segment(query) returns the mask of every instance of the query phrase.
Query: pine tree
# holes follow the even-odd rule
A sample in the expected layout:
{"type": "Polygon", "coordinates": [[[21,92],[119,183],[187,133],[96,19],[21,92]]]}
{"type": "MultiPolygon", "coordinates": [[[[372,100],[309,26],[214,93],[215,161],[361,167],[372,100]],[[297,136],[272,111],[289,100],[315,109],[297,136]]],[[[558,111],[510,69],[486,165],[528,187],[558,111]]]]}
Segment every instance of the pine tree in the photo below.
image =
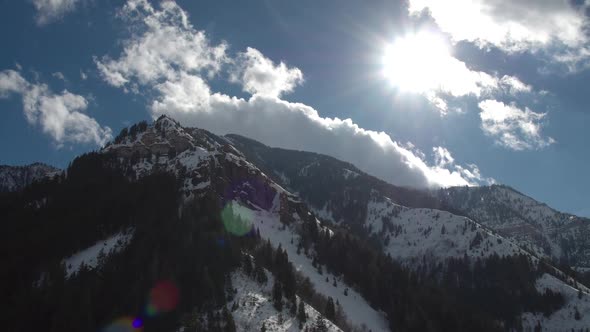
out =
{"type": "Polygon", "coordinates": [[[273,304],[275,308],[279,311],[282,311],[282,305],[283,307],[282,298],[282,288],[278,280],[275,279],[275,280],[272,291],[273,304]]]}
{"type": "Polygon", "coordinates": [[[332,297],[328,297],[328,300],[326,304],[325,310],[325,314],[326,318],[332,321],[334,320],[335,316],[335,305],[333,300],[332,297]]]}
{"type": "Polygon", "coordinates": [[[249,276],[251,275],[253,270],[252,266],[252,262],[250,256],[245,254],[243,263],[244,267],[244,270],[245,274],[249,276]]]}
{"type": "Polygon", "coordinates": [[[314,331],[317,332],[327,332],[328,330],[328,328],[325,321],[324,320],[321,316],[322,315],[318,315],[315,322],[314,331]]]}
{"type": "Polygon", "coordinates": [[[255,272],[254,270],[255,277],[257,282],[261,284],[265,284],[267,281],[268,280],[266,274],[262,265],[256,262],[255,263],[255,272]]]}
{"type": "Polygon", "coordinates": [[[303,301],[299,301],[298,311],[297,316],[297,318],[300,322],[305,323],[307,319],[307,315],[305,311],[305,306],[303,301]]]}
{"type": "Polygon", "coordinates": [[[225,322],[225,327],[224,331],[227,332],[235,332],[236,330],[235,322],[234,321],[233,317],[228,310],[227,307],[224,307],[223,312],[223,318],[225,322]]]}

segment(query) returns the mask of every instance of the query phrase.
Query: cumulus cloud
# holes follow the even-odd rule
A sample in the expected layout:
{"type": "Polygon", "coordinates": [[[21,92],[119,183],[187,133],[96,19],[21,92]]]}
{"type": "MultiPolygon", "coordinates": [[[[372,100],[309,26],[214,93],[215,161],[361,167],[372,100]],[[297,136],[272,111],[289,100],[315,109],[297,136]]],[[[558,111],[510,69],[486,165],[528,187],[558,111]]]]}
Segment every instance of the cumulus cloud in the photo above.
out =
{"type": "Polygon", "coordinates": [[[466,177],[459,168],[448,169],[438,165],[432,166],[425,162],[422,157],[392,139],[388,134],[361,128],[350,119],[329,118],[321,117],[317,111],[308,105],[286,101],[279,96],[289,92],[303,81],[303,75],[299,69],[290,67],[283,63],[276,64],[256,49],[250,48],[234,57],[227,54],[225,42],[215,46],[207,39],[205,33],[197,30],[189,23],[185,12],[175,2],[163,2],[157,10],[146,1],[130,0],[119,15],[132,24],[135,32],[123,43],[124,49],[118,58],[103,57],[95,61],[103,78],[108,84],[125,89],[134,85],[150,92],[152,99],[149,106],[154,117],[163,114],[171,115],[186,125],[204,128],[220,134],[235,133],[247,136],[273,146],[312,151],[326,154],[351,162],[369,173],[395,184],[418,187],[464,185],[479,183],[476,176],[466,177]],[[211,90],[208,80],[222,68],[227,64],[229,80],[241,84],[244,90],[252,95],[248,98],[239,98],[211,90]],[[166,39],[169,50],[164,51],[159,43],[152,41],[166,39]],[[190,56],[192,61],[184,61],[190,56]]]}
{"type": "Polygon", "coordinates": [[[295,87],[303,82],[303,73],[297,68],[288,68],[286,64],[282,62],[278,65],[274,65],[272,61],[264,56],[261,52],[253,48],[248,47],[246,52],[239,54],[237,61],[230,78],[232,81],[241,83],[244,91],[253,94],[260,94],[272,96],[279,96],[285,92],[291,92],[295,87]]]}
{"type": "Polygon", "coordinates": [[[482,128],[486,134],[494,138],[497,144],[515,150],[535,149],[544,148],[556,142],[553,138],[543,136],[541,130],[544,124],[546,113],[536,113],[527,108],[523,110],[512,104],[508,104],[495,100],[485,100],[479,103],[479,108],[481,109],[480,116],[482,123],[482,128]]]}
{"type": "Polygon", "coordinates": [[[95,62],[103,79],[113,86],[134,88],[134,83],[130,80],[134,80],[141,84],[152,84],[157,81],[175,79],[179,68],[186,72],[195,73],[205,73],[210,77],[220,70],[222,64],[226,62],[225,53],[227,45],[223,43],[213,46],[209,42],[204,32],[195,30],[189,22],[185,11],[172,1],[161,2],[161,11],[156,10],[145,0],[130,0],[118,14],[125,19],[137,24],[138,28],[144,29],[144,33],[140,37],[128,39],[124,47],[124,51],[116,61],[106,56],[99,59],[95,57],[95,62]]]}
{"type": "Polygon", "coordinates": [[[60,19],[66,14],[75,10],[76,7],[80,0],[33,0],[33,4],[37,12],[36,21],[38,25],[45,25],[60,19]]]}
{"type": "Polygon", "coordinates": [[[570,61],[575,60],[573,54],[581,54],[575,50],[585,49],[588,39],[585,31],[588,26],[588,21],[585,12],[587,5],[576,5],[570,0],[470,0],[441,1],[434,0],[409,0],[409,11],[411,15],[419,15],[425,12],[430,14],[442,31],[449,33],[455,41],[466,41],[474,43],[483,48],[493,46],[509,53],[528,51],[536,52],[542,50],[551,53],[557,61],[566,49],[573,56],[568,59],[562,57],[560,61],[570,61]]]}
{"type": "Polygon", "coordinates": [[[89,104],[83,96],[70,93],[66,89],[60,94],[53,93],[46,84],[29,83],[19,72],[12,70],[0,71],[0,98],[6,98],[13,94],[21,94],[24,114],[27,121],[32,125],[40,126],[43,132],[50,136],[59,148],[66,143],[91,143],[102,145],[112,137],[110,127],[100,127],[96,120],[83,113],[89,104]]]}

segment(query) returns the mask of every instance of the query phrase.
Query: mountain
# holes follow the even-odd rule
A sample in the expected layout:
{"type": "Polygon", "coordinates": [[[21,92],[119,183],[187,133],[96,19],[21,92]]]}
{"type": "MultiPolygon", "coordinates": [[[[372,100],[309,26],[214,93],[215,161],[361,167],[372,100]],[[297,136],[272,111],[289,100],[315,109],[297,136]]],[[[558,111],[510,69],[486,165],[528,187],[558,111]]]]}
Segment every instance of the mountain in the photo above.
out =
{"type": "MultiPolygon", "coordinates": [[[[320,218],[341,225],[376,242],[383,251],[410,266],[415,266],[417,262],[428,262],[435,264],[445,259],[464,256],[474,259],[496,255],[501,256],[522,254],[537,259],[562,257],[540,249],[551,243],[555,253],[565,252],[570,261],[585,261],[587,253],[586,219],[558,212],[505,186],[466,187],[443,189],[434,193],[391,185],[358,170],[354,165],[326,156],[308,152],[273,148],[239,135],[227,135],[234,145],[278,183],[299,195],[320,218]],[[510,224],[501,213],[501,209],[510,211],[512,217],[524,218],[529,225],[546,225],[536,228],[529,226],[534,232],[522,237],[518,227],[513,228],[505,227],[510,224]],[[458,194],[466,192],[472,196],[468,199],[458,194]],[[495,192],[482,198],[477,194],[495,192]]],[[[544,320],[544,326],[564,327],[563,320],[558,314],[544,320]]],[[[535,324],[528,320],[531,329],[535,324]]]]}
{"type": "Polygon", "coordinates": [[[45,330],[73,331],[102,329],[109,331],[142,327],[147,331],[298,331],[365,331],[487,331],[535,329],[540,323],[545,330],[578,329],[590,324],[588,289],[512,239],[471,218],[430,192],[394,186],[364,173],[352,165],[333,158],[307,152],[276,149],[237,135],[218,136],[202,129],[184,127],[165,115],[152,124],[141,122],[125,129],[102,150],[77,157],[66,170],[65,175],[12,193],[4,193],[0,202],[0,215],[6,223],[0,247],[3,263],[1,292],[12,307],[5,326],[12,331],[45,330]]]}
{"type": "Polygon", "coordinates": [[[469,256],[476,257],[494,254],[501,255],[524,253],[517,245],[468,218],[448,212],[453,210],[447,207],[443,202],[426,191],[394,186],[362,172],[352,165],[327,156],[306,152],[272,148],[247,138],[236,135],[227,135],[234,145],[267,174],[273,174],[275,181],[297,194],[319,217],[347,228],[359,235],[369,238],[379,245],[383,250],[399,260],[422,260],[426,257],[436,260],[443,258],[469,256]],[[487,241],[478,241],[479,237],[486,237],[487,241]]]}
{"type": "Polygon", "coordinates": [[[61,171],[54,167],[41,163],[33,163],[33,164],[22,166],[18,166],[0,165],[0,192],[18,191],[34,182],[44,178],[51,177],[59,173],[61,171]]]}
{"type": "Polygon", "coordinates": [[[586,269],[590,267],[590,219],[559,212],[505,185],[494,185],[479,187],[456,187],[438,190],[437,197],[446,205],[513,240],[521,246],[533,252],[538,256],[551,258],[576,268],[586,269]]]}

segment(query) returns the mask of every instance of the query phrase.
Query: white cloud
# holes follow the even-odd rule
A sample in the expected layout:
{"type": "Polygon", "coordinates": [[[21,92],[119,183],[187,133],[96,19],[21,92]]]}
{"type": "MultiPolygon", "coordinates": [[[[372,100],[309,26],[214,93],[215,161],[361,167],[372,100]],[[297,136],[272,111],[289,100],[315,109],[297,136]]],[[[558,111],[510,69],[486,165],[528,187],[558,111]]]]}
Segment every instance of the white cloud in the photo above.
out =
{"type": "Polygon", "coordinates": [[[291,92],[295,87],[303,82],[303,73],[297,68],[288,68],[286,64],[282,62],[275,66],[271,60],[263,56],[261,52],[253,48],[248,47],[246,52],[239,54],[238,58],[231,74],[231,80],[242,84],[244,91],[254,94],[260,94],[272,96],[279,96],[285,92],[291,92]]]}
{"type": "Polygon", "coordinates": [[[5,70],[0,72],[0,98],[7,98],[10,94],[17,93],[22,93],[28,88],[29,84],[17,71],[11,70],[5,70]]]}
{"type": "Polygon", "coordinates": [[[213,93],[201,78],[191,75],[182,75],[180,80],[167,82],[157,87],[160,96],[152,103],[151,108],[155,118],[160,114],[167,114],[190,126],[202,127],[217,133],[237,133],[260,141],[273,146],[327,154],[352,163],[369,173],[395,184],[420,187],[476,184],[476,182],[463,179],[459,171],[450,171],[442,167],[431,167],[418,156],[391,139],[386,133],[367,130],[360,127],[350,119],[328,118],[321,117],[316,110],[307,105],[285,101],[275,97],[256,94],[247,100],[218,93],[213,93]]]}
{"type": "Polygon", "coordinates": [[[205,71],[210,77],[220,70],[222,64],[226,62],[225,52],[227,45],[223,43],[212,47],[204,32],[195,30],[189,22],[186,13],[174,1],[165,1],[161,3],[161,10],[157,11],[145,0],[131,0],[120,10],[120,15],[129,21],[136,23],[140,29],[146,30],[140,37],[127,40],[123,52],[116,61],[107,57],[94,59],[101,75],[109,84],[118,87],[134,87],[130,82],[133,78],[140,84],[154,83],[163,80],[174,79],[179,69],[192,73],[201,73],[205,71]]]}
{"type": "Polygon", "coordinates": [[[66,14],[70,12],[75,10],[76,7],[80,0],[33,0],[33,4],[37,12],[36,21],[38,25],[45,25],[60,19],[66,14]]]}
{"type": "Polygon", "coordinates": [[[497,144],[514,150],[537,149],[547,147],[556,141],[550,137],[544,137],[541,132],[546,113],[536,113],[527,108],[523,110],[512,104],[508,104],[495,100],[485,100],[479,103],[479,108],[481,109],[480,116],[482,123],[482,128],[486,134],[494,138],[497,144]]]}
{"type": "Polygon", "coordinates": [[[440,147],[433,147],[433,152],[435,159],[435,163],[437,166],[444,167],[446,166],[454,163],[454,159],[451,154],[446,148],[442,147],[438,146],[440,147]]]}
{"type": "Polygon", "coordinates": [[[61,72],[55,72],[51,74],[53,75],[52,76],[60,80],[65,81],[66,81],[66,79],[63,73],[61,72]]]}
{"type": "Polygon", "coordinates": [[[506,93],[513,95],[517,95],[523,93],[529,93],[533,92],[533,87],[523,82],[518,78],[514,76],[504,75],[499,81],[499,85],[504,89],[506,93]]]}
{"type": "Polygon", "coordinates": [[[527,51],[536,52],[540,50],[547,51],[558,61],[572,61],[573,59],[558,58],[565,50],[581,50],[588,41],[586,33],[588,22],[585,12],[587,5],[574,6],[570,0],[458,0],[450,1],[428,0],[409,0],[409,11],[411,15],[419,15],[426,11],[431,15],[443,32],[448,32],[455,41],[465,41],[472,42],[482,47],[495,46],[508,53],[527,51]]]}
{"type": "Polygon", "coordinates": [[[469,164],[466,166],[457,165],[449,150],[443,147],[439,146],[437,147],[433,147],[433,154],[435,163],[434,168],[439,174],[445,174],[448,178],[457,180],[461,179],[471,184],[492,184],[496,182],[493,178],[487,178],[481,175],[479,168],[474,164],[469,164]]]}
{"type": "Polygon", "coordinates": [[[49,135],[60,148],[66,143],[93,143],[101,146],[112,137],[110,127],[100,127],[96,120],[83,113],[89,104],[84,97],[69,92],[65,90],[60,94],[53,93],[46,84],[30,83],[17,72],[12,70],[0,71],[0,97],[6,98],[11,94],[20,94],[22,98],[25,117],[30,124],[40,126],[43,132],[49,135]]]}
{"type": "Polygon", "coordinates": [[[403,91],[408,91],[421,94],[436,108],[443,114],[450,112],[449,101],[456,98],[470,96],[478,98],[499,94],[517,95],[523,93],[531,93],[533,89],[516,77],[505,75],[501,78],[484,72],[470,69],[465,62],[459,60],[452,55],[446,42],[439,36],[431,32],[424,31],[399,38],[386,49],[383,61],[384,68],[383,73],[388,80],[403,91]]]}
{"type": "Polygon", "coordinates": [[[396,184],[419,187],[477,184],[476,176],[465,177],[463,171],[455,166],[453,170],[438,166],[429,166],[421,156],[393,140],[388,134],[361,128],[350,119],[324,118],[312,107],[283,100],[279,95],[290,91],[302,81],[302,75],[298,68],[290,68],[282,62],[276,65],[257,50],[250,48],[233,59],[225,54],[227,46],[223,43],[212,46],[202,31],[197,31],[188,22],[185,12],[174,2],[163,2],[160,9],[155,9],[144,0],[130,0],[123,9],[121,16],[133,24],[135,33],[124,43],[124,50],[117,59],[104,57],[96,62],[104,80],[111,85],[125,89],[134,85],[150,92],[153,97],[150,107],[154,117],[164,113],[174,117],[186,125],[204,128],[220,134],[235,133],[247,136],[273,146],[324,153],[353,163],[369,173],[396,184]],[[244,90],[252,94],[247,100],[212,91],[207,81],[212,71],[216,73],[226,61],[229,65],[230,80],[242,83],[244,90]],[[171,49],[163,51],[162,46],[154,40],[166,39],[171,49]],[[191,57],[192,61],[187,64],[186,57],[191,57]]]}
{"type": "Polygon", "coordinates": [[[88,77],[88,76],[84,71],[80,70],[80,76],[82,80],[86,80],[88,77]]]}

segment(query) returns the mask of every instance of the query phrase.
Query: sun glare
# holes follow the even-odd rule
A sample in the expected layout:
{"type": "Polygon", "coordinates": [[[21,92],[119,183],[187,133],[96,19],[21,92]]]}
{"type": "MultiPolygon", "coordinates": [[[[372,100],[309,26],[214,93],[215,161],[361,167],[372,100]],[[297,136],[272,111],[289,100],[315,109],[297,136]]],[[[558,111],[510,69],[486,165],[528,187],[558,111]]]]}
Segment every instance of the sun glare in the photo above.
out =
{"type": "Polygon", "coordinates": [[[439,36],[428,32],[422,32],[398,38],[391,44],[386,47],[383,59],[383,74],[393,85],[404,91],[418,93],[426,92],[430,90],[435,89],[445,82],[441,82],[442,73],[445,71],[445,65],[450,57],[449,47],[445,40],[439,36]]]}

